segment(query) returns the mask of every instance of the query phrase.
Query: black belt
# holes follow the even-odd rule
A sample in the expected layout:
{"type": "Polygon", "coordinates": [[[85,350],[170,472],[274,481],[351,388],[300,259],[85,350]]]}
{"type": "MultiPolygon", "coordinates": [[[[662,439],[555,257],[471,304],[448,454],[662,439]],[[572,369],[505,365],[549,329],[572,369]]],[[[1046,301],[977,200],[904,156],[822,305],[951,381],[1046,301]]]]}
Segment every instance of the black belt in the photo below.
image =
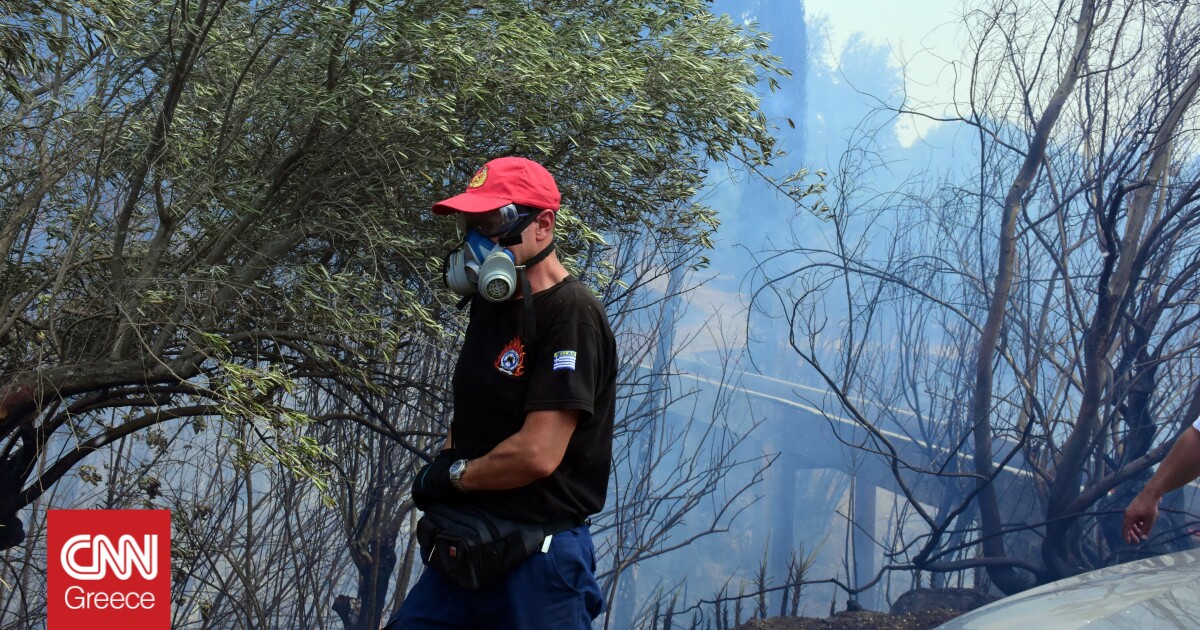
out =
{"type": "Polygon", "coordinates": [[[576,518],[572,518],[540,524],[546,536],[552,536],[563,531],[573,529],[582,525],[591,525],[590,517],[581,519],[576,518]]]}

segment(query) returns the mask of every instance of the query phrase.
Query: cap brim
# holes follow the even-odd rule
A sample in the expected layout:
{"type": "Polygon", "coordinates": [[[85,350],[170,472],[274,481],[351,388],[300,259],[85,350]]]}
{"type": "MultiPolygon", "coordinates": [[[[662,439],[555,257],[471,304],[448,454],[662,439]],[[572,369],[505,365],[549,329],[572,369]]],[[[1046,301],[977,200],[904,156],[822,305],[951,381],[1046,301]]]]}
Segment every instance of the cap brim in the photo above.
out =
{"type": "Polygon", "coordinates": [[[455,196],[436,203],[432,207],[433,212],[440,215],[451,214],[456,212],[473,213],[482,213],[498,209],[512,202],[508,199],[471,193],[462,193],[455,196]]]}

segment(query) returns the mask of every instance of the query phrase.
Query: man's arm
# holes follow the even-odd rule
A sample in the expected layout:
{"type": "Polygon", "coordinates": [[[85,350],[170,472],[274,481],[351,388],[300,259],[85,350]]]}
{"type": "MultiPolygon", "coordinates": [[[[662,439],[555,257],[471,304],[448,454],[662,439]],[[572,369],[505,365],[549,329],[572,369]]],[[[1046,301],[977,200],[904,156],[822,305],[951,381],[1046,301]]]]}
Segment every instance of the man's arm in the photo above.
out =
{"type": "Polygon", "coordinates": [[[1132,544],[1146,540],[1158,516],[1158,504],[1163,495],[1185,485],[1200,476],[1200,431],[1193,427],[1188,429],[1179,437],[1150,480],[1125,510],[1122,532],[1127,543],[1132,544]]]}
{"type": "Polygon", "coordinates": [[[484,456],[470,461],[461,479],[462,487],[468,491],[513,489],[521,487],[552,474],[562,461],[571,437],[583,413],[578,410],[547,410],[527,413],[522,429],[500,443],[484,456]]]}

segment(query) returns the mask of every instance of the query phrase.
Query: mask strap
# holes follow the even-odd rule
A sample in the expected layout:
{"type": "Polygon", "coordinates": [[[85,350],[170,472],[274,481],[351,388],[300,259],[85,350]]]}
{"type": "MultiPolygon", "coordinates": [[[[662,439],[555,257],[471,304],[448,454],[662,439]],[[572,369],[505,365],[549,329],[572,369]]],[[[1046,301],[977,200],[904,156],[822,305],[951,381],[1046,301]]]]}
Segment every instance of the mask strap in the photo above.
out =
{"type": "Polygon", "coordinates": [[[525,344],[531,347],[536,340],[537,335],[536,328],[536,316],[533,307],[533,299],[531,295],[531,285],[523,268],[519,274],[523,298],[523,324],[524,328],[523,335],[525,344]]]}
{"type": "Polygon", "coordinates": [[[498,238],[498,244],[504,247],[510,247],[522,243],[522,233],[526,227],[536,219],[539,213],[538,211],[531,211],[524,215],[519,222],[511,228],[503,235],[498,238]]]}
{"type": "Polygon", "coordinates": [[[536,317],[533,306],[532,290],[526,273],[529,268],[539,263],[555,250],[553,239],[547,247],[527,261],[519,269],[519,277],[522,291],[523,309],[524,343],[531,346],[537,339],[536,327],[536,317]]]}
{"type": "Polygon", "coordinates": [[[546,248],[526,261],[522,266],[527,269],[539,263],[555,251],[555,245],[553,241],[551,241],[546,248]]]}

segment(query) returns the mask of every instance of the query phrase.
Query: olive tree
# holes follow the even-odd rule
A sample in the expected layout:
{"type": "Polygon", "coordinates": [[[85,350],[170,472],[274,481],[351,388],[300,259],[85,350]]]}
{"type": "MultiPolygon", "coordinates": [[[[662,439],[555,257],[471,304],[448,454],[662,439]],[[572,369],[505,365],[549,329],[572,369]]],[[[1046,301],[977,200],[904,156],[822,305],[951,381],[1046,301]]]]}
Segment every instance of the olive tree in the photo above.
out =
{"type": "MultiPolygon", "coordinates": [[[[544,162],[557,176],[567,202],[560,245],[569,256],[597,247],[608,229],[638,224],[647,209],[690,197],[703,179],[703,159],[736,160],[758,167],[776,151],[752,86],[778,69],[762,35],[710,14],[703,2],[336,2],[90,1],[20,5],[6,19],[25,28],[29,37],[5,38],[6,84],[0,169],[0,374],[0,523],[4,547],[23,538],[18,513],[95,450],[150,426],[169,421],[245,423],[256,437],[252,457],[283,462],[320,483],[325,449],[301,431],[309,423],[338,419],[358,423],[407,443],[430,428],[393,425],[375,398],[406,389],[405,371],[381,368],[405,360],[411,348],[448,343],[446,323],[459,315],[430,286],[450,227],[427,216],[431,201],[458,191],[463,179],[488,157],[519,153],[544,162]],[[324,383],[344,384],[355,402],[334,415],[311,415],[296,404],[297,393],[324,383]]],[[[659,225],[668,237],[687,233],[659,225]]]]}

